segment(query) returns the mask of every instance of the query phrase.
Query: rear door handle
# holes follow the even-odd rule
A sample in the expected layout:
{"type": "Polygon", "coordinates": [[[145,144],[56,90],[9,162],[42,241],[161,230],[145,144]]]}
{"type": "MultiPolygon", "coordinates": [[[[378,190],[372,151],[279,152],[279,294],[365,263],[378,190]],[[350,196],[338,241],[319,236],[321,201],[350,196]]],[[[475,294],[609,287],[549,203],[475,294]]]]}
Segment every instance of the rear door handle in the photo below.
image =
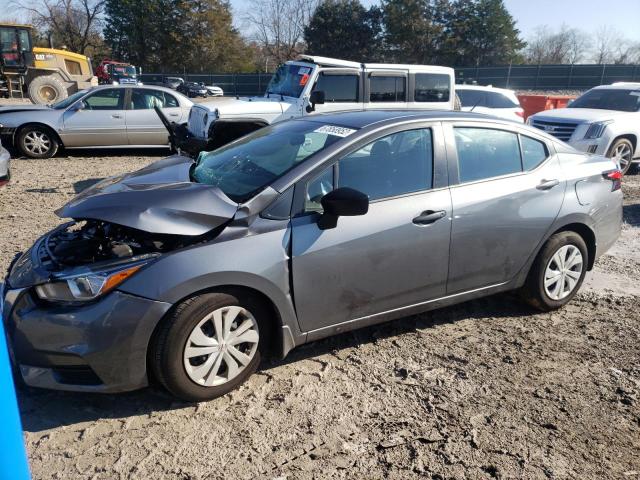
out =
{"type": "Polygon", "coordinates": [[[115,119],[121,119],[122,117],[122,115],[118,114],[112,114],[111,117],[115,119]]]}
{"type": "Polygon", "coordinates": [[[423,212],[418,216],[413,219],[413,223],[417,225],[427,225],[433,223],[438,220],[446,216],[446,211],[434,211],[428,210],[423,212]]]}
{"type": "Polygon", "coordinates": [[[177,113],[169,113],[169,116],[173,117],[177,117],[180,115],[177,113]]]}
{"type": "Polygon", "coordinates": [[[543,179],[537,186],[536,188],[540,190],[548,190],[558,185],[560,181],[556,179],[546,180],[543,179]]]}

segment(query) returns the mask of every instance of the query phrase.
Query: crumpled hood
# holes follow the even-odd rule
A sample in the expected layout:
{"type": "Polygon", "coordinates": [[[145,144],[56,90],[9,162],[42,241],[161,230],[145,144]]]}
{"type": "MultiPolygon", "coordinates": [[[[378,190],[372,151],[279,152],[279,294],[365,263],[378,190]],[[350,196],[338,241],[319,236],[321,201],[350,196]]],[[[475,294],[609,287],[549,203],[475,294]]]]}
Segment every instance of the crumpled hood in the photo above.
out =
{"type": "Polygon", "coordinates": [[[212,110],[217,109],[221,118],[225,117],[244,116],[249,117],[253,115],[280,114],[284,111],[281,102],[276,99],[271,99],[264,97],[244,97],[237,99],[227,99],[216,102],[209,102],[200,105],[207,107],[212,110]]]}
{"type": "Polygon", "coordinates": [[[578,108],[563,108],[559,109],[549,110],[540,112],[534,115],[535,119],[546,121],[563,120],[572,121],[576,123],[589,123],[614,119],[630,114],[629,112],[625,112],[613,110],[578,108]]]}
{"type": "Polygon", "coordinates": [[[233,218],[238,208],[237,204],[228,199],[219,188],[189,181],[189,171],[193,161],[189,158],[173,155],[136,172],[106,179],[85,190],[63,207],[54,212],[60,217],[77,219],[91,219],[105,221],[152,233],[196,236],[201,235],[225,223],[233,218]]]}

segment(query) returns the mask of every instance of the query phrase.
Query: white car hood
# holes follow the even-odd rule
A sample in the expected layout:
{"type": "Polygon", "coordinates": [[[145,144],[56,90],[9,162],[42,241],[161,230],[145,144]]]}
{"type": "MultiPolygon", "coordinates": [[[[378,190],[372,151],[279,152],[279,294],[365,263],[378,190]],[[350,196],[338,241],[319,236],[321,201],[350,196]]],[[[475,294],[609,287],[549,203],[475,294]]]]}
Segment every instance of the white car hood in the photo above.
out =
{"type": "Polygon", "coordinates": [[[220,117],[244,117],[259,116],[267,114],[281,114],[283,111],[283,103],[275,99],[271,99],[264,97],[246,97],[240,98],[227,99],[200,104],[201,107],[207,108],[211,111],[217,109],[220,117]]]}
{"type": "Polygon", "coordinates": [[[577,108],[563,108],[561,109],[550,110],[537,113],[533,115],[533,119],[554,121],[555,120],[564,120],[573,121],[576,123],[589,123],[608,120],[630,115],[630,112],[625,112],[612,110],[577,108]]]}

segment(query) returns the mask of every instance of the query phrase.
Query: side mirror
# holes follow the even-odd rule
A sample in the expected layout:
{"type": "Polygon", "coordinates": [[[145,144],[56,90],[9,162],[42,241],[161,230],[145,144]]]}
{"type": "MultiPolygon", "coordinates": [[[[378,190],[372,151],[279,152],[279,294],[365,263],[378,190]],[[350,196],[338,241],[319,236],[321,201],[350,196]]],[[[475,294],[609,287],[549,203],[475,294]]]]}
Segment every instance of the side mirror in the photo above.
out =
{"type": "Polygon", "coordinates": [[[72,111],[81,111],[85,109],[86,107],[86,105],[84,101],[81,100],[72,105],[73,106],[69,109],[72,111]]]}
{"type": "Polygon", "coordinates": [[[310,96],[309,100],[310,104],[306,108],[307,112],[309,113],[315,110],[315,106],[317,105],[324,104],[325,102],[325,92],[323,91],[313,91],[310,96]]]}
{"type": "Polygon", "coordinates": [[[369,200],[367,195],[357,190],[347,187],[341,187],[330,192],[322,197],[321,202],[324,212],[318,221],[318,225],[321,230],[336,228],[339,216],[359,216],[364,215],[368,212],[369,204],[369,200]]]}

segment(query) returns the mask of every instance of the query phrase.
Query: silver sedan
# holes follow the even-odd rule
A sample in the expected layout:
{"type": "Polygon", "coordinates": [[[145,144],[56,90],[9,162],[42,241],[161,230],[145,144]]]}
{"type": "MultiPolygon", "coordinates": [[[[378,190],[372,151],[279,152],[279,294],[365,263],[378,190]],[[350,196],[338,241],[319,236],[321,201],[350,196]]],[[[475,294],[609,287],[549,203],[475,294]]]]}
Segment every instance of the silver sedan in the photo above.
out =
{"type": "Polygon", "coordinates": [[[9,166],[10,160],[10,156],[8,151],[2,147],[2,145],[0,142],[0,187],[8,183],[10,176],[9,166]]]}
{"type": "Polygon", "coordinates": [[[0,108],[0,133],[6,145],[12,144],[25,156],[33,158],[50,158],[61,148],[125,147],[146,148],[167,148],[169,144],[167,132],[153,107],[159,107],[170,121],[180,123],[187,121],[192,102],[183,95],[164,87],[130,86],[109,86],[96,87],[79,92],[58,103],[49,106],[39,105],[23,105],[0,108]]]}

